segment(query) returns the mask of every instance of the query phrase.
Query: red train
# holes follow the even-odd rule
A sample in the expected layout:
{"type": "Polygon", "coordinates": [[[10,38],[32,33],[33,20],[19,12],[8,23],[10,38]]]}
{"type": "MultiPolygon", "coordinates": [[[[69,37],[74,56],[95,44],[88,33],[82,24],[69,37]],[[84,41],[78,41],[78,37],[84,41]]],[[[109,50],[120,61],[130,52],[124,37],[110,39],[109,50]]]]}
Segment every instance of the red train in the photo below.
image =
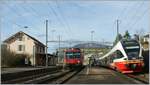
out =
{"type": "Polygon", "coordinates": [[[82,66],[83,64],[83,54],[79,48],[69,48],[70,49],[66,49],[64,52],[64,59],[65,65],[70,67],[77,66],[82,66]]]}

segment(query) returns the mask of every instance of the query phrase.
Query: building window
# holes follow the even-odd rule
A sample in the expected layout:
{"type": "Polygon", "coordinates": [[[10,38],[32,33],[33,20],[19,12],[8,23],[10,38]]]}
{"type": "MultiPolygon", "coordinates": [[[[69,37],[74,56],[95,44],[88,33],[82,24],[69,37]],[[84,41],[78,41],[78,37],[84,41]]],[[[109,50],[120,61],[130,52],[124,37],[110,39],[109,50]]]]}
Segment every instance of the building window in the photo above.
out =
{"type": "Polygon", "coordinates": [[[18,51],[25,51],[25,45],[18,45],[18,51]]]}

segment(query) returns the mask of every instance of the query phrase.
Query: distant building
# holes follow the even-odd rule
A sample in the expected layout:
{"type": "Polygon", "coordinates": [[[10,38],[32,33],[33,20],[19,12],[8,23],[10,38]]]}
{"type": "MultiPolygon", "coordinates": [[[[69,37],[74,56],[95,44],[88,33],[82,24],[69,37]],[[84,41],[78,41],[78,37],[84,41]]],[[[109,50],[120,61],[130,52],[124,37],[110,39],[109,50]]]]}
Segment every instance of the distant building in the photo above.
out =
{"type": "Polygon", "coordinates": [[[90,54],[93,53],[91,54],[96,54],[101,56],[105,54],[107,51],[108,53],[108,50],[112,47],[110,46],[101,44],[93,43],[82,43],[84,44],[80,44],[73,46],[76,48],[80,48],[84,54],[85,55],[90,54]]]}
{"type": "Polygon", "coordinates": [[[7,47],[7,49],[16,53],[17,54],[25,54],[29,55],[25,58],[25,62],[28,63],[29,63],[30,60],[32,66],[33,65],[39,65],[37,66],[41,65],[45,65],[45,54],[44,56],[45,52],[45,45],[36,39],[25,33],[21,31],[19,32],[18,32],[10,37],[4,41],[4,43],[7,47]]]}

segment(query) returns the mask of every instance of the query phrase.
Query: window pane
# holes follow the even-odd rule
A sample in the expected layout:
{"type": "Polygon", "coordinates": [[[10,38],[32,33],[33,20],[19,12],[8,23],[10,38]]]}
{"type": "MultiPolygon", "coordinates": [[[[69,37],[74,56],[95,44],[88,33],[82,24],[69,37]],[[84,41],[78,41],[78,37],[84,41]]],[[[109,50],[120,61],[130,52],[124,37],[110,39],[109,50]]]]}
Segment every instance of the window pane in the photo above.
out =
{"type": "Polygon", "coordinates": [[[25,45],[18,45],[18,51],[25,51],[25,45]]]}
{"type": "Polygon", "coordinates": [[[22,51],[22,45],[18,45],[18,51],[22,51]]]}
{"type": "Polygon", "coordinates": [[[117,58],[122,58],[123,56],[124,55],[120,52],[122,51],[117,50],[117,58]]]}

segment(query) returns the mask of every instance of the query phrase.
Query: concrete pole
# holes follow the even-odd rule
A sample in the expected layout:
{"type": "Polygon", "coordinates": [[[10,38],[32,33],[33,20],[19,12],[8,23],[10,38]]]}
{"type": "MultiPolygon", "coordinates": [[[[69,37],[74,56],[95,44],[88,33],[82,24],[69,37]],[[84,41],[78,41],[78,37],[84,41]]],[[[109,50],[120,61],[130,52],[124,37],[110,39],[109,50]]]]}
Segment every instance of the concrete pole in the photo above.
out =
{"type": "Polygon", "coordinates": [[[48,57],[47,53],[48,45],[48,20],[46,20],[46,68],[48,65],[48,57]]]}
{"type": "Polygon", "coordinates": [[[117,37],[118,39],[119,31],[119,20],[117,18],[117,37]]]}
{"type": "Polygon", "coordinates": [[[59,65],[59,61],[60,53],[60,34],[58,37],[59,43],[58,54],[58,63],[59,65]]]}

